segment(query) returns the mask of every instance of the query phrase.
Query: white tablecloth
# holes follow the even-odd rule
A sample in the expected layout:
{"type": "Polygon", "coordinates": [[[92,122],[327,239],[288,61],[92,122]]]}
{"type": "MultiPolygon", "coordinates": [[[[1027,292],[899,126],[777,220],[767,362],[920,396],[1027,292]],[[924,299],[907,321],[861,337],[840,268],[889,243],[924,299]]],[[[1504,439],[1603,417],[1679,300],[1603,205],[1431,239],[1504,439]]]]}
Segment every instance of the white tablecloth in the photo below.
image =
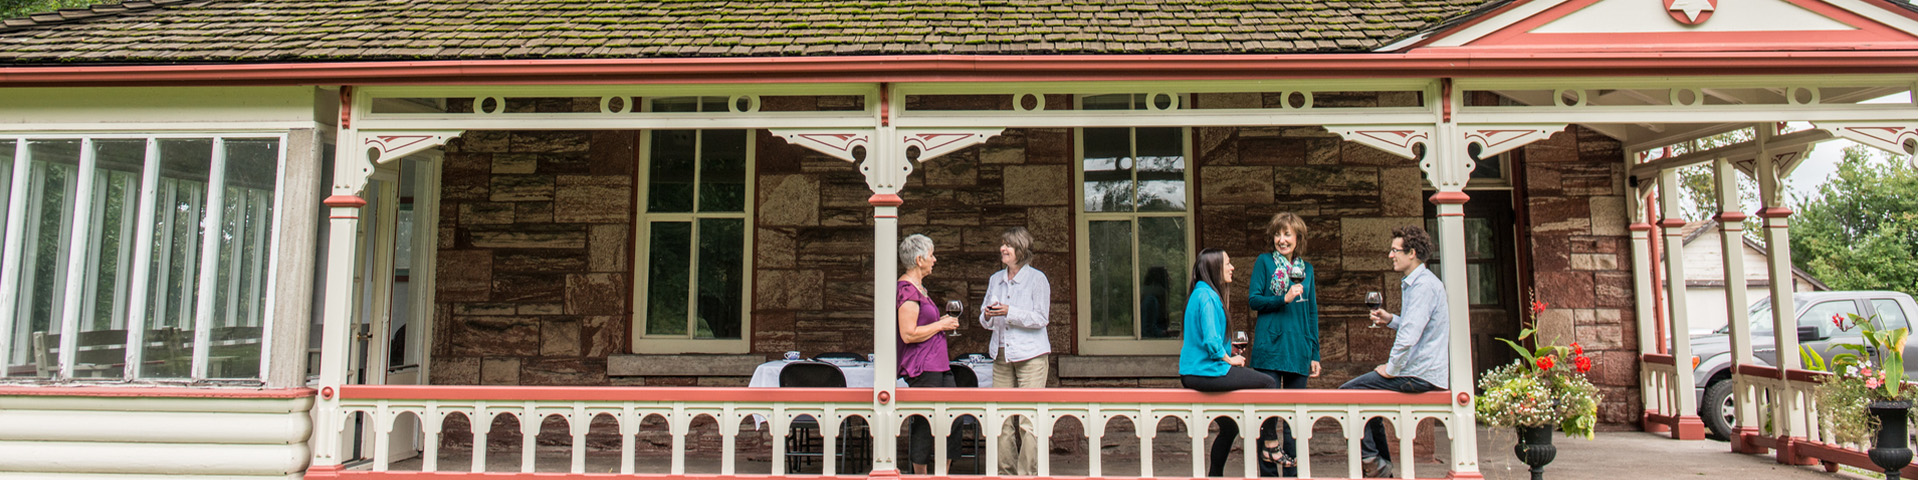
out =
{"type": "MultiPolygon", "coordinates": [[[[872,362],[858,361],[838,365],[846,378],[848,388],[869,388],[873,387],[874,369],[872,362]]],[[[778,387],[780,370],[791,361],[785,360],[776,360],[761,364],[755,370],[749,382],[748,387],[778,387]]],[[[979,387],[986,388],[992,387],[992,362],[963,362],[974,371],[979,382],[979,387]]],[[[897,380],[897,387],[907,387],[905,380],[897,380]]]]}

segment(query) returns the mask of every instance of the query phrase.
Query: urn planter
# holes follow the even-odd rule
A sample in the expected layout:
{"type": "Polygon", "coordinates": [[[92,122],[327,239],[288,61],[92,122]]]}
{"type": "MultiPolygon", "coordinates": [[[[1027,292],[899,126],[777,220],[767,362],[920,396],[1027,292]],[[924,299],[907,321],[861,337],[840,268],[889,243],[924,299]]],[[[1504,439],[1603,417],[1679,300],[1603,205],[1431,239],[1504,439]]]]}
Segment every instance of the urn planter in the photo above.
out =
{"type": "Polygon", "coordinates": [[[1555,427],[1549,426],[1526,426],[1516,427],[1520,438],[1513,449],[1517,458],[1529,466],[1529,471],[1533,480],[1540,480],[1544,478],[1544,467],[1554,459],[1557,453],[1557,449],[1552,443],[1555,427]]]}
{"type": "Polygon", "coordinates": [[[1907,447],[1907,423],[1908,413],[1914,405],[1910,401],[1877,401],[1869,404],[1868,409],[1878,420],[1879,426],[1872,449],[1868,453],[1869,459],[1876,465],[1882,468],[1887,479],[1896,480],[1900,478],[1900,471],[1913,460],[1914,452],[1907,447]]]}

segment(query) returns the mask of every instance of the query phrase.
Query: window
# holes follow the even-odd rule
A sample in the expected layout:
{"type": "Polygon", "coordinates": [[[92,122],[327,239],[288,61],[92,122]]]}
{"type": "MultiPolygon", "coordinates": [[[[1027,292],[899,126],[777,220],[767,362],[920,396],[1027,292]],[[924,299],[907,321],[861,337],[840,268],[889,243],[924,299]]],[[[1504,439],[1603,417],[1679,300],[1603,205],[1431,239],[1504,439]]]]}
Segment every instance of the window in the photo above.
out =
{"type": "MultiPolygon", "coordinates": [[[[1080,130],[1077,210],[1078,268],[1088,274],[1079,287],[1079,308],[1084,319],[1080,329],[1082,352],[1094,354],[1171,354],[1177,352],[1186,301],[1192,237],[1187,160],[1188,131],[1184,128],[1153,127],[1149,128],[1085,128],[1080,130]]],[[[1084,110],[1146,110],[1146,95],[1121,95],[1088,96],[1079,99],[1084,110]]]]}
{"type": "MultiPolygon", "coordinates": [[[[643,207],[636,229],[640,276],[635,291],[635,353],[743,353],[747,352],[747,251],[750,244],[748,203],[753,193],[746,176],[752,165],[752,140],[747,130],[658,130],[645,133],[647,157],[640,196],[643,207]]],[[[723,98],[657,98],[648,103],[651,110],[669,112],[726,111],[723,98]]]]}
{"type": "Polygon", "coordinates": [[[15,289],[0,304],[10,318],[0,349],[7,377],[125,379],[261,379],[261,351],[271,281],[270,266],[277,182],[283,157],[280,137],[97,137],[0,139],[0,170],[8,185],[0,190],[5,199],[6,239],[0,246],[7,259],[2,286],[15,289]]]}
{"type": "Polygon", "coordinates": [[[1903,310],[1898,302],[1892,299],[1873,299],[1871,302],[1879,319],[1881,329],[1896,329],[1909,327],[1909,322],[1903,310]]]}
{"type": "Polygon", "coordinates": [[[1859,314],[1859,308],[1854,300],[1836,300],[1815,304],[1799,317],[1798,322],[1799,327],[1815,326],[1820,327],[1821,337],[1830,337],[1838,334],[1838,329],[1831,320],[1835,314],[1859,314]]]}

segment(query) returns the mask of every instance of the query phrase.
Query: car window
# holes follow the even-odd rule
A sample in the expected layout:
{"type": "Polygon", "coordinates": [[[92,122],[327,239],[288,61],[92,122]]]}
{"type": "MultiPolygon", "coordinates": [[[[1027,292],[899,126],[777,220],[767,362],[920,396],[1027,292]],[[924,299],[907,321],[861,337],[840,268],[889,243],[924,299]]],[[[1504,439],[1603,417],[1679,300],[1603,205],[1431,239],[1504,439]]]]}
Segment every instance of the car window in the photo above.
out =
{"type": "Polygon", "coordinates": [[[1898,303],[1891,299],[1873,299],[1872,304],[1881,321],[1881,328],[1889,329],[1908,328],[1909,320],[1898,303]]]}
{"type": "MultiPolygon", "coordinates": [[[[1772,304],[1770,299],[1762,299],[1749,306],[1749,320],[1751,327],[1751,332],[1773,332],[1772,304]]],[[[1797,311],[1808,302],[1797,298],[1794,301],[1794,310],[1797,311]]],[[[1729,333],[1729,327],[1721,327],[1716,333],[1729,333]]]]}
{"type": "Polygon", "coordinates": [[[1798,325],[1803,327],[1810,326],[1816,326],[1821,328],[1821,337],[1829,337],[1835,335],[1838,331],[1831,318],[1836,314],[1858,314],[1859,310],[1854,300],[1833,300],[1816,304],[1799,317],[1798,325]]]}

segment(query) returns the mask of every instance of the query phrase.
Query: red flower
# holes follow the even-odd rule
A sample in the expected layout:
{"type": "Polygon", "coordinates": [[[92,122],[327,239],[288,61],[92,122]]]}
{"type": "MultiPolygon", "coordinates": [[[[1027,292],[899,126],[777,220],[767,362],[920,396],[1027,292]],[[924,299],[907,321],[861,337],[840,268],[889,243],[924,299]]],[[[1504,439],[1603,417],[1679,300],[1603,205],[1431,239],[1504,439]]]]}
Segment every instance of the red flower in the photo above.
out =
{"type": "Polygon", "coordinates": [[[1584,353],[1583,347],[1577,342],[1572,342],[1571,346],[1575,355],[1583,355],[1584,353]]]}
{"type": "Polygon", "coordinates": [[[1530,308],[1533,315],[1537,316],[1544,312],[1547,309],[1548,305],[1547,303],[1538,301],[1533,301],[1530,308]]]}
{"type": "Polygon", "coordinates": [[[1544,357],[1540,357],[1536,360],[1536,364],[1540,369],[1545,370],[1553,368],[1554,364],[1553,356],[1545,356],[1544,357]]]}
{"type": "Polygon", "coordinates": [[[1835,326],[1840,328],[1844,328],[1843,323],[1842,325],[1843,319],[1842,314],[1836,313],[1831,316],[1832,322],[1835,326]]]}
{"type": "Polygon", "coordinates": [[[1589,357],[1583,356],[1579,356],[1575,358],[1574,364],[1576,371],[1580,373],[1585,373],[1591,370],[1592,366],[1592,363],[1589,357]]]}

